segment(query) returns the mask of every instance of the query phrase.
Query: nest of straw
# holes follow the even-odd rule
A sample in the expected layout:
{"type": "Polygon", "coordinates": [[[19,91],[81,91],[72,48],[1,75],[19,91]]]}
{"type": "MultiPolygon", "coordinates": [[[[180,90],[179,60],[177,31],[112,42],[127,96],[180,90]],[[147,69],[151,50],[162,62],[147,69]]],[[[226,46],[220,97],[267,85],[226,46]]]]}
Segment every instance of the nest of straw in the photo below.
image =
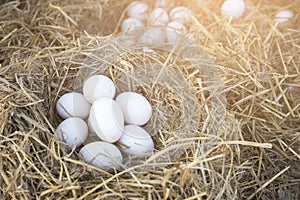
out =
{"type": "MultiPolygon", "coordinates": [[[[107,173],[79,161],[76,152],[69,153],[62,149],[55,135],[55,128],[60,121],[55,110],[55,102],[64,93],[72,91],[81,63],[85,58],[87,53],[94,51],[105,40],[115,34],[120,21],[124,16],[123,10],[129,2],[113,0],[65,1],[20,0],[20,1],[0,1],[0,130],[0,196],[5,199],[170,199],[299,199],[300,183],[299,149],[300,141],[300,52],[299,43],[300,37],[299,0],[293,1],[246,1],[250,8],[242,19],[232,21],[221,17],[219,8],[223,1],[175,1],[179,5],[191,6],[195,14],[190,31],[199,45],[211,56],[225,84],[224,92],[227,102],[225,122],[221,132],[214,136],[216,144],[207,149],[201,148],[205,141],[213,136],[200,127],[191,145],[182,156],[163,167],[145,171],[136,171],[130,168],[114,174],[107,173]],[[273,20],[274,13],[284,8],[292,9],[296,14],[288,24],[275,24],[273,20]]],[[[205,95],[196,80],[197,73],[187,70],[181,70],[182,74],[187,78],[187,82],[199,99],[202,104],[209,95],[205,95]]],[[[161,98],[172,99],[172,92],[160,93],[161,98]]],[[[177,101],[164,102],[175,107],[171,108],[176,110],[177,101]]]]}

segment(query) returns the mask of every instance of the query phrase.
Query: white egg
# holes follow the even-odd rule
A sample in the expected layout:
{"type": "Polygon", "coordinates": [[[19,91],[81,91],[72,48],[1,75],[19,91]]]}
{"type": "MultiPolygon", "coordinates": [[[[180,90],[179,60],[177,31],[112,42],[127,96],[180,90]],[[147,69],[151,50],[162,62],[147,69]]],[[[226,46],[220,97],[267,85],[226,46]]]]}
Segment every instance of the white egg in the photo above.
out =
{"type": "Polygon", "coordinates": [[[77,147],[81,145],[86,140],[88,133],[88,127],[86,123],[80,118],[75,117],[71,117],[71,118],[66,119],[62,122],[59,125],[56,130],[58,137],[59,140],[64,142],[68,144],[69,147],[73,148],[74,146],[77,147]]]}
{"type": "Polygon", "coordinates": [[[114,98],[116,91],[115,85],[114,84],[112,80],[106,76],[102,75],[95,75],[90,77],[84,82],[83,89],[83,93],[88,102],[92,103],[98,99],[102,97],[114,98]]]}
{"type": "Polygon", "coordinates": [[[147,3],[140,1],[134,1],[128,5],[127,10],[127,15],[131,18],[135,18],[140,20],[143,21],[147,19],[148,11],[149,6],[148,5],[147,3]]]}
{"type": "Polygon", "coordinates": [[[136,125],[143,125],[147,123],[150,119],[152,115],[152,109],[151,105],[147,99],[143,96],[140,94],[133,92],[126,92],[119,94],[116,99],[116,101],[120,106],[123,112],[125,121],[126,123],[136,125]]]}
{"type": "Polygon", "coordinates": [[[67,93],[60,97],[57,102],[56,107],[58,114],[64,119],[72,117],[78,117],[84,119],[86,119],[88,117],[91,105],[90,104],[81,93],[71,92],[72,93],[67,93]]]}
{"type": "Polygon", "coordinates": [[[244,0],[227,0],[222,4],[221,8],[221,12],[223,16],[230,17],[238,18],[242,16],[244,14],[246,7],[244,0]]]}
{"type": "Polygon", "coordinates": [[[162,8],[156,8],[150,13],[149,20],[149,25],[152,26],[157,27],[161,27],[166,26],[166,25],[169,21],[169,17],[167,12],[162,8]]]}
{"type": "Polygon", "coordinates": [[[140,155],[148,153],[153,151],[154,147],[154,143],[150,135],[147,131],[140,127],[135,125],[126,125],[124,128],[123,134],[119,141],[118,142],[120,149],[124,152],[129,154],[140,155]]]}
{"type": "Polygon", "coordinates": [[[167,26],[168,30],[166,32],[167,37],[167,41],[170,43],[176,42],[178,41],[181,34],[185,34],[187,33],[187,29],[181,22],[177,21],[173,21],[169,23],[168,24],[167,26]]]}
{"type": "Polygon", "coordinates": [[[93,127],[93,125],[91,121],[91,117],[89,116],[87,124],[89,129],[89,132],[93,134],[95,134],[96,133],[93,127]]]}
{"type": "Polygon", "coordinates": [[[124,19],[121,25],[121,31],[123,32],[127,32],[135,29],[138,28],[144,27],[144,26],[143,22],[138,19],[134,18],[126,18],[128,19],[124,19]]]}
{"type": "Polygon", "coordinates": [[[155,7],[165,8],[163,9],[168,10],[170,9],[170,8],[174,6],[174,1],[172,0],[156,0],[155,3],[155,7]]]}
{"type": "Polygon", "coordinates": [[[160,44],[165,42],[166,34],[165,36],[165,31],[163,29],[153,28],[154,29],[149,29],[145,31],[139,39],[140,43],[147,44],[155,45],[156,44],[160,44]]]}
{"type": "Polygon", "coordinates": [[[110,98],[104,97],[102,97],[94,102],[91,108],[89,119],[90,126],[91,126],[93,130],[98,136],[98,137],[104,141],[112,143],[117,141],[121,136],[124,128],[124,118],[122,110],[120,106],[115,101],[110,98]]]}
{"type": "Polygon", "coordinates": [[[192,14],[192,11],[188,8],[184,6],[177,6],[179,7],[174,7],[170,12],[170,19],[173,21],[179,21],[183,23],[184,23],[188,22],[191,18],[192,14]]]}
{"type": "Polygon", "coordinates": [[[108,143],[100,141],[96,141],[98,142],[93,142],[86,145],[82,148],[81,149],[79,153],[81,158],[88,164],[89,164],[109,172],[115,170],[119,169],[122,164],[122,159],[123,161],[122,155],[120,151],[115,145],[108,143]]]}
{"type": "Polygon", "coordinates": [[[292,18],[294,14],[293,13],[292,11],[288,10],[284,10],[279,12],[275,15],[275,21],[279,23],[287,22],[290,18],[292,18]]]}

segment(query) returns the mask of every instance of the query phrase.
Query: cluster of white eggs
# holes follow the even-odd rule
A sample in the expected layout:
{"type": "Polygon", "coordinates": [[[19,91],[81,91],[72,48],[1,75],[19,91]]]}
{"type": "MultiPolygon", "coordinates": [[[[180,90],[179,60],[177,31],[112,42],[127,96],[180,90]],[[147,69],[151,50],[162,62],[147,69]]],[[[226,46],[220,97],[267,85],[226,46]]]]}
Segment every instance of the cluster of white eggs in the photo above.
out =
{"type": "Polygon", "coordinates": [[[188,8],[184,6],[180,6],[174,7],[174,2],[171,0],[156,0],[153,8],[151,9],[150,5],[145,2],[141,1],[134,1],[130,3],[126,9],[127,18],[122,21],[121,27],[121,31],[124,32],[135,30],[137,28],[150,27],[166,28],[170,30],[165,32],[157,29],[149,30],[141,38],[142,42],[149,42],[148,39],[150,38],[152,42],[159,42],[161,43],[165,41],[170,42],[175,42],[178,40],[179,34],[187,34],[187,29],[186,24],[190,19],[192,15],[192,11],[188,8]],[[146,39],[148,41],[142,41],[146,39]]]}
{"type": "MultiPolygon", "coordinates": [[[[153,6],[145,2],[141,1],[134,1],[129,4],[126,9],[126,14],[127,18],[124,19],[121,24],[121,31],[129,33],[129,32],[138,28],[151,27],[166,28],[165,30],[161,29],[151,29],[146,31],[139,39],[141,43],[154,43],[152,44],[167,42],[171,43],[178,42],[180,34],[188,34],[187,24],[190,20],[193,13],[190,9],[184,6],[174,6],[174,0],[156,0],[153,6]]],[[[221,14],[226,17],[239,18],[244,15],[246,8],[246,4],[244,0],[225,0],[221,7],[221,14]]],[[[293,12],[288,10],[284,10],[279,12],[275,15],[275,22],[280,23],[286,22],[293,16],[293,12]]]]}
{"type": "Polygon", "coordinates": [[[149,133],[141,127],[149,121],[152,115],[152,107],[148,100],[140,94],[133,92],[125,92],[121,93],[114,99],[116,93],[116,89],[112,80],[106,76],[102,75],[93,75],[84,81],[83,89],[83,93],[74,92],[66,93],[59,98],[56,105],[57,112],[64,120],[58,126],[56,130],[59,139],[71,148],[75,149],[83,145],[89,134],[96,134],[100,141],[94,141],[85,145],[80,149],[79,154],[85,162],[107,171],[110,171],[121,166],[123,159],[122,152],[129,155],[141,155],[152,152],[154,148],[154,143],[149,133]]]}

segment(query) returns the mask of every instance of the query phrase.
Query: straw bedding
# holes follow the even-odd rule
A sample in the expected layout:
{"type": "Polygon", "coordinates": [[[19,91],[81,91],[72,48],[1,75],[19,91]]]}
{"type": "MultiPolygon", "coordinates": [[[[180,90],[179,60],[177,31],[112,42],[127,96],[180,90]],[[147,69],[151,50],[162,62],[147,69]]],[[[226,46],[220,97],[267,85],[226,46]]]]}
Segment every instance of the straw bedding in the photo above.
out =
{"type": "MultiPolygon", "coordinates": [[[[232,21],[221,17],[220,12],[221,0],[211,1],[177,1],[178,5],[190,6],[196,14],[190,24],[190,31],[196,41],[212,58],[225,84],[223,93],[226,94],[226,119],[221,132],[214,136],[200,128],[206,124],[202,122],[192,144],[181,157],[162,167],[139,172],[132,168],[111,174],[83,163],[78,158],[78,153],[61,148],[54,131],[60,120],[55,110],[55,102],[64,93],[72,91],[78,70],[87,55],[100,45],[106,39],[115,34],[128,1],[104,0],[49,1],[35,0],[22,0],[18,1],[0,1],[0,145],[0,199],[237,199],[300,199],[300,148],[300,45],[300,0],[280,1],[247,1],[248,9],[243,18],[232,21]],[[274,24],[273,15],[282,8],[292,9],[295,15],[288,24],[274,24]],[[213,137],[217,143],[204,151],[201,145],[213,137]]],[[[187,82],[197,95],[201,104],[208,95],[202,95],[201,90],[192,71],[182,70],[187,82]]],[[[171,101],[172,93],[165,89],[166,94],[156,95],[158,99],[171,98],[164,103],[173,105],[170,109],[176,110],[178,101],[171,101]]],[[[157,142],[156,148],[160,148],[164,144],[157,142]]]]}

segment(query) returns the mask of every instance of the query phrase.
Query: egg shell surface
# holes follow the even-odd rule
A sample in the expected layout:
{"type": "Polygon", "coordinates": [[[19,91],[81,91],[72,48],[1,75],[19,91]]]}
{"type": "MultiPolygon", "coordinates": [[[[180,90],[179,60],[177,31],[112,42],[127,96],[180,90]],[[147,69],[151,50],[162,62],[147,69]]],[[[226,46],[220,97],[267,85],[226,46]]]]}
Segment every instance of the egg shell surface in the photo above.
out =
{"type": "Polygon", "coordinates": [[[143,22],[138,19],[134,18],[126,18],[128,19],[124,19],[122,22],[121,27],[121,31],[124,32],[131,31],[137,28],[139,28],[144,27],[144,26],[143,22]]]}
{"type": "Polygon", "coordinates": [[[88,133],[88,127],[84,120],[83,120],[80,118],[75,117],[71,117],[71,118],[66,119],[59,124],[56,130],[58,137],[59,140],[64,142],[67,143],[70,148],[77,147],[78,147],[83,144],[87,137],[88,133]]]}
{"type": "Polygon", "coordinates": [[[167,11],[172,7],[174,6],[174,0],[156,0],[155,3],[155,7],[159,7],[165,9],[167,11]]]}
{"type": "Polygon", "coordinates": [[[230,17],[238,18],[242,16],[244,14],[246,7],[245,2],[242,0],[225,0],[221,7],[221,12],[223,16],[230,17]]]}
{"type": "Polygon", "coordinates": [[[89,119],[89,123],[93,130],[98,136],[98,137],[104,141],[111,143],[115,142],[121,137],[124,127],[124,118],[122,110],[120,106],[113,99],[105,97],[102,97],[94,102],[91,108],[89,119]]]}
{"type": "Polygon", "coordinates": [[[78,117],[84,119],[86,119],[88,117],[91,105],[90,104],[81,93],[73,92],[69,93],[67,93],[60,97],[57,102],[56,105],[56,109],[60,117],[63,117],[61,118],[66,119],[72,117],[78,117]]]}
{"type": "Polygon", "coordinates": [[[175,7],[171,10],[169,16],[170,14],[170,19],[173,21],[179,21],[184,24],[184,23],[188,22],[191,18],[192,14],[192,11],[188,8],[184,6],[179,6],[175,7]]]}
{"type": "Polygon", "coordinates": [[[166,25],[169,21],[169,17],[167,12],[162,8],[156,8],[150,13],[149,20],[149,25],[151,26],[158,27],[162,27],[166,26],[166,25]]]}
{"type": "Polygon", "coordinates": [[[292,18],[294,14],[293,13],[292,11],[288,10],[284,10],[279,12],[275,15],[275,21],[279,23],[287,22],[290,18],[292,18]]]}
{"type": "Polygon", "coordinates": [[[143,96],[140,94],[133,92],[126,92],[119,94],[116,99],[116,101],[120,106],[123,112],[125,121],[126,123],[136,125],[141,125],[139,126],[146,124],[150,119],[152,115],[152,109],[151,105],[147,99],[143,96]]]}
{"type": "Polygon", "coordinates": [[[180,34],[185,34],[187,33],[187,29],[181,22],[177,21],[172,21],[167,25],[168,31],[166,31],[167,39],[168,42],[170,43],[177,42],[179,39],[180,34]]]}
{"type": "Polygon", "coordinates": [[[81,158],[88,164],[92,165],[99,168],[109,172],[113,171],[114,169],[118,169],[121,165],[123,160],[122,155],[120,151],[115,145],[105,142],[101,141],[96,141],[98,142],[93,142],[86,145],[82,148],[81,149],[79,153],[81,158]]]}
{"type": "Polygon", "coordinates": [[[124,128],[123,134],[119,141],[118,142],[122,151],[129,154],[138,155],[142,155],[153,151],[154,147],[154,143],[151,137],[147,131],[140,127],[135,125],[126,125],[124,128]]]}
{"type": "Polygon", "coordinates": [[[166,34],[164,30],[163,29],[153,28],[145,31],[139,39],[140,43],[145,44],[160,44],[165,42],[166,38],[166,34]]]}
{"type": "Polygon", "coordinates": [[[83,93],[88,102],[92,103],[98,99],[102,97],[114,98],[116,91],[116,90],[115,86],[112,80],[106,76],[102,75],[94,75],[85,80],[83,87],[83,93]]]}
{"type": "Polygon", "coordinates": [[[96,133],[93,127],[93,124],[91,122],[91,118],[89,115],[87,126],[88,124],[89,132],[95,134],[96,133]]]}
{"type": "Polygon", "coordinates": [[[138,19],[142,21],[145,21],[147,18],[149,6],[147,3],[140,1],[134,1],[128,5],[127,10],[127,14],[130,18],[134,18],[138,19]]]}

